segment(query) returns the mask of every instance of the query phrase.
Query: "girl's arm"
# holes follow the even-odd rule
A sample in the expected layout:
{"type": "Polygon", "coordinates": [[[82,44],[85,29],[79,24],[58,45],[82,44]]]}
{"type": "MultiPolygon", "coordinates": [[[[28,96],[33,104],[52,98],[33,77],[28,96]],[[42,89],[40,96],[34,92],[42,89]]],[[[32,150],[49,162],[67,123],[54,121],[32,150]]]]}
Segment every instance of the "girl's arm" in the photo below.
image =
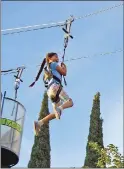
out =
{"type": "Polygon", "coordinates": [[[61,66],[57,66],[56,69],[61,75],[66,76],[67,72],[67,68],[66,68],[65,64],[62,63],[61,66]]]}

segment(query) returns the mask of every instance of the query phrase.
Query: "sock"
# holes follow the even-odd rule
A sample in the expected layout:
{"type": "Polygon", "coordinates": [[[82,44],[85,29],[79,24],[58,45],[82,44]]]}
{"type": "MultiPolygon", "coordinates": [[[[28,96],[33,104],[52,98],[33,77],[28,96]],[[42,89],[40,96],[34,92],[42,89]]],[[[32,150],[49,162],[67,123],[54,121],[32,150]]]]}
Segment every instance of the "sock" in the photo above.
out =
{"type": "Polygon", "coordinates": [[[41,121],[38,121],[38,123],[40,126],[40,127],[44,124],[43,120],[39,120],[41,121]]]}

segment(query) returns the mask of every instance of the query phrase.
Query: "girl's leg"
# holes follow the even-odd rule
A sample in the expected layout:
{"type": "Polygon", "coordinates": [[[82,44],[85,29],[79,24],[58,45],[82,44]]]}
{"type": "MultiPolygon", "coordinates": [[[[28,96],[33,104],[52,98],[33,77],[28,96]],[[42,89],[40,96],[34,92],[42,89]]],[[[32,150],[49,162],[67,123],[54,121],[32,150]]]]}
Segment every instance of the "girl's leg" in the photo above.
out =
{"type": "Polygon", "coordinates": [[[38,134],[40,130],[42,125],[46,124],[51,120],[56,118],[54,113],[52,113],[48,115],[42,119],[38,121],[34,121],[34,131],[35,135],[39,135],[38,134]]]}
{"type": "Polygon", "coordinates": [[[53,113],[52,113],[48,115],[42,119],[37,122],[41,125],[40,126],[43,124],[46,124],[51,120],[55,118],[55,114],[53,113]]]}
{"type": "Polygon", "coordinates": [[[64,109],[69,108],[73,106],[73,101],[72,100],[64,90],[62,88],[62,91],[61,91],[59,96],[63,103],[63,104],[59,106],[59,108],[64,109]]]}
{"type": "Polygon", "coordinates": [[[56,119],[60,119],[61,113],[62,115],[62,110],[67,109],[65,108],[69,108],[73,106],[73,102],[71,98],[70,99],[66,92],[62,89],[62,91],[61,91],[59,96],[61,100],[62,104],[61,105],[56,107],[56,112],[55,110],[56,114],[55,112],[56,119]]]}
{"type": "MultiPolygon", "coordinates": [[[[40,126],[44,124],[46,124],[51,120],[56,118],[55,115],[55,113],[51,113],[52,114],[48,114],[47,116],[40,120],[38,122],[40,126]]],[[[53,112],[55,111],[56,107],[57,107],[61,105],[61,101],[57,102],[59,103],[52,103],[53,108],[53,112]]]]}
{"type": "MultiPolygon", "coordinates": [[[[52,114],[49,114],[45,117],[42,119],[38,121],[35,121],[34,124],[34,129],[35,135],[38,135],[38,133],[40,130],[42,125],[46,124],[51,120],[55,119],[56,118],[55,113],[50,113],[52,114]]],[[[53,104],[53,109],[55,112],[55,108],[58,106],[60,106],[61,102],[57,102],[59,103],[53,104]]]]}

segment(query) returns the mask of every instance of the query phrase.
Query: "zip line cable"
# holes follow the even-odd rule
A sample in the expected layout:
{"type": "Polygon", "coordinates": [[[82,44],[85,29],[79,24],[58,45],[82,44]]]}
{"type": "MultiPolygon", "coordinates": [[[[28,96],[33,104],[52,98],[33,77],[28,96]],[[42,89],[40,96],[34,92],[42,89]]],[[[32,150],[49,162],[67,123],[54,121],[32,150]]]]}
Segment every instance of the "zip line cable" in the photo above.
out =
{"type": "MultiPolygon", "coordinates": [[[[25,32],[38,30],[43,29],[57,27],[63,26],[67,24],[67,23],[66,21],[62,21],[60,22],[50,23],[46,24],[36,25],[23,27],[13,28],[1,30],[2,34],[3,35],[7,35],[12,34],[25,32]],[[10,31],[16,31],[14,32],[8,32],[10,31]],[[28,30],[25,30],[26,29],[28,30]]],[[[122,6],[124,3],[120,3],[120,4],[115,5],[107,8],[96,11],[92,13],[87,14],[79,17],[74,17],[74,20],[82,19],[93,16],[94,15],[100,14],[100,13],[111,10],[118,7],[122,6]]]]}
{"type": "Polygon", "coordinates": [[[50,26],[53,27],[51,26],[55,27],[53,26],[59,26],[60,24],[60,26],[64,24],[65,22],[63,20],[62,22],[54,23],[45,24],[39,25],[27,26],[25,27],[13,28],[2,30],[1,31],[3,32],[10,31],[24,29],[31,28],[35,27],[33,28],[42,26],[45,26],[41,28],[46,28],[50,26]]]}
{"type": "Polygon", "coordinates": [[[76,17],[74,18],[75,20],[82,19],[95,15],[99,14],[106,11],[111,10],[118,7],[122,6],[124,3],[121,3],[116,5],[103,9],[99,10],[89,14],[83,15],[85,16],[76,17]]]}
{"type": "Polygon", "coordinates": [[[1,35],[6,35],[18,33],[27,32],[34,31],[42,29],[50,28],[63,26],[66,24],[61,24],[63,25],[53,25],[45,27],[37,28],[30,30],[21,30],[17,32],[12,32],[4,33],[1,35]]]}
{"type": "MultiPolygon", "coordinates": [[[[77,58],[71,58],[67,60],[65,60],[65,62],[69,62],[78,60],[83,59],[85,59],[96,56],[101,56],[114,54],[118,52],[124,52],[124,50],[123,49],[119,49],[111,52],[107,52],[98,54],[95,54],[91,56],[84,56],[77,58]]],[[[18,68],[14,69],[10,69],[14,71],[6,73],[4,73],[5,71],[2,71],[0,72],[4,74],[1,75],[6,75],[10,74],[15,73],[18,71],[18,68]]],[[[38,67],[41,65],[39,64],[37,65],[34,66],[34,65],[26,67],[27,66],[22,66],[23,67],[25,68],[23,69],[35,68],[33,67],[38,67]]],[[[21,65],[20,67],[21,69],[21,65]]],[[[6,71],[7,72],[7,69],[6,71]]]]}

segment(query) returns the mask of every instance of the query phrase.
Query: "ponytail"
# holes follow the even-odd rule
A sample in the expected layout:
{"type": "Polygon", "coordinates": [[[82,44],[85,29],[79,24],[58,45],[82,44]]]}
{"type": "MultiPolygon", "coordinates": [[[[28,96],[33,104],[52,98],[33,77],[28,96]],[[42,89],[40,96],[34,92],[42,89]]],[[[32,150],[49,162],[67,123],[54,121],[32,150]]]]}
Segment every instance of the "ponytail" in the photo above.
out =
{"type": "Polygon", "coordinates": [[[41,66],[37,75],[34,82],[28,87],[30,87],[34,86],[35,82],[39,79],[40,75],[42,72],[45,65],[46,63],[48,67],[50,66],[49,61],[49,59],[53,56],[58,54],[56,53],[50,52],[52,53],[49,53],[45,56],[47,57],[43,59],[45,60],[43,60],[41,66]]]}
{"type": "Polygon", "coordinates": [[[45,60],[43,60],[40,68],[35,80],[36,82],[38,80],[40,75],[42,72],[46,62],[46,58],[43,59],[45,60]]]}
{"type": "Polygon", "coordinates": [[[46,58],[44,58],[44,60],[42,62],[41,66],[37,75],[34,82],[28,87],[30,87],[34,86],[35,82],[39,79],[39,77],[42,72],[46,62],[46,58]]]}
{"type": "Polygon", "coordinates": [[[50,68],[49,57],[49,52],[46,56],[46,63],[48,68],[50,68]]]}
{"type": "Polygon", "coordinates": [[[48,66],[49,63],[49,52],[46,56],[46,62],[48,66]]]}

